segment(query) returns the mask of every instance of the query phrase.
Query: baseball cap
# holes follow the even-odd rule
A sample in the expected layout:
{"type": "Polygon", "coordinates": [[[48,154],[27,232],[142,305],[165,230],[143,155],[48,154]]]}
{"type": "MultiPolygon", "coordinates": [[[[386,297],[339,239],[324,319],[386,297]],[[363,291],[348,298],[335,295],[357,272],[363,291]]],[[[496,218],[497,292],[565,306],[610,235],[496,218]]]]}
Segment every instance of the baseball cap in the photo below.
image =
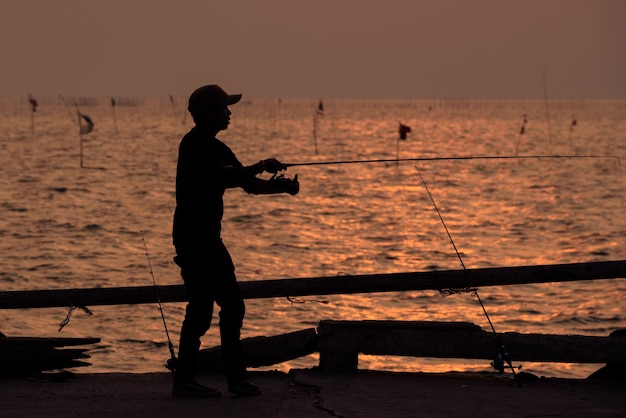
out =
{"type": "Polygon", "coordinates": [[[192,116],[208,106],[225,106],[232,105],[240,101],[242,94],[235,94],[231,95],[227,93],[218,85],[213,84],[211,85],[206,85],[198,88],[190,95],[188,103],[188,109],[192,116]]]}

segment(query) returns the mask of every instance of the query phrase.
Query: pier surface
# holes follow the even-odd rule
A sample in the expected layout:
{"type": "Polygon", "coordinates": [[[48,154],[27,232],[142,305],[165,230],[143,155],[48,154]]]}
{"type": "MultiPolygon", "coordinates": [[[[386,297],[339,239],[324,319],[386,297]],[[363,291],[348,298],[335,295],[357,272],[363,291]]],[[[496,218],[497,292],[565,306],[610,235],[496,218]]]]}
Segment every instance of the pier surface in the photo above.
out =
{"type": "Polygon", "coordinates": [[[293,370],[288,374],[280,372],[251,372],[251,378],[263,391],[263,396],[243,398],[227,394],[225,379],[219,375],[201,375],[198,380],[223,392],[220,399],[176,399],[171,396],[171,375],[164,373],[134,374],[111,373],[59,375],[60,379],[46,378],[0,378],[0,410],[3,416],[16,418],[43,416],[47,418],[90,417],[149,417],[154,418],[177,417],[302,417],[501,417],[626,417],[625,384],[616,382],[572,379],[540,378],[526,380],[520,389],[509,375],[486,375],[470,373],[443,373],[439,374],[362,371],[355,373],[325,373],[315,369],[293,370]]]}

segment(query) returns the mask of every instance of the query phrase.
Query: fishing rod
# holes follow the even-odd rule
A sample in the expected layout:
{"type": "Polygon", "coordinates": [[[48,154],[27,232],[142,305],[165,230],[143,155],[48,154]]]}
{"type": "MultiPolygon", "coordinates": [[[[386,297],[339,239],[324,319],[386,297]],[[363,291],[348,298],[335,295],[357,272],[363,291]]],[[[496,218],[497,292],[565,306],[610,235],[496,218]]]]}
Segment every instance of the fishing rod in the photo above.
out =
{"type": "MultiPolygon", "coordinates": [[[[504,361],[508,365],[512,372],[515,381],[518,387],[522,387],[522,383],[515,371],[515,368],[512,364],[511,358],[506,349],[504,344],[496,331],[494,326],[482,300],[479,295],[476,287],[469,289],[463,289],[463,291],[468,290],[473,292],[477,299],[496,339],[496,342],[499,346],[500,352],[492,364],[493,367],[501,373],[504,371],[504,361]]],[[[446,225],[442,215],[430,191],[426,182],[421,173],[417,164],[415,167],[435,209],[452,245],[459,260],[464,272],[467,274],[467,270],[459,251],[458,250],[446,225]]]]}
{"type": "Polygon", "coordinates": [[[175,368],[176,358],[173,345],[171,341],[166,322],[163,310],[159,292],[158,288],[153,271],[150,258],[143,231],[141,231],[143,243],[146,255],[148,262],[150,273],[153,281],[154,287],[159,309],[167,338],[168,342],[168,346],[170,354],[170,359],[168,359],[165,366],[172,372],[175,368]]]}
{"type": "Polygon", "coordinates": [[[326,165],[351,164],[370,163],[414,162],[437,161],[472,160],[489,160],[530,159],[595,159],[608,158],[617,160],[618,166],[621,167],[621,161],[619,157],[615,155],[525,155],[521,156],[513,155],[489,156],[484,155],[482,156],[460,156],[438,157],[395,158],[393,159],[375,159],[353,160],[318,161],[294,163],[290,163],[282,164],[286,167],[303,166],[326,165]]]}

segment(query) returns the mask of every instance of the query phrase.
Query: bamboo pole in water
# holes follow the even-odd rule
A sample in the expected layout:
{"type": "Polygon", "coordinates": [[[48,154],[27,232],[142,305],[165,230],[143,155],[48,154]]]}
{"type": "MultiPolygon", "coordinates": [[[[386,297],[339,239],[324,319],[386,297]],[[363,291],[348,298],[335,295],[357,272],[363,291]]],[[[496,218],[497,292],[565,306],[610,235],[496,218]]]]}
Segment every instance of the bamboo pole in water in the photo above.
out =
{"type": "MultiPolygon", "coordinates": [[[[265,280],[261,281],[245,281],[238,283],[244,298],[248,299],[318,295],[367,293],[400,291],[437,290],[456,288],[466,288],[505,285],[626,278],[626,260],[562,264],[433,271],[356,275],[265,280]]],[[[58,289],[54,290],[0,291],[0,309],[44,308],[57,307],[156,303],[154,286],[138,286],[133,287],[58,289]]],[[[183,285],[158,286],[161,302],[183,302],[187,300],[183,285]]]]}

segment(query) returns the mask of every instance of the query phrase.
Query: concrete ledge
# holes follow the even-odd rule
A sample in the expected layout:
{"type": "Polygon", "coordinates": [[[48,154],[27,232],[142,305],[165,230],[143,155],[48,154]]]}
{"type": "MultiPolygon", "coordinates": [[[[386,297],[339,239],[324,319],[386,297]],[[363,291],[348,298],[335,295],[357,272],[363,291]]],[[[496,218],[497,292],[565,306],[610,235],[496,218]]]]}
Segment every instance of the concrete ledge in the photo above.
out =
{"type": "Polygon", "coordinates": [[[626,416],[626,404],[623,400],[624,386],[606,382],[562,379],[538,379],[525,383],[522,389],[517,388],[512,379],[498,375],[448,373],[442,374],[367,372],[344,374],[325,373],[314,370],[293,370],[288,374],[273,372],[251,373],[251,379],[263,389],[263,396],[243,398],[226,393],[226,379],[221,375],[202,375],[197,378],[204,384],[217,388],[223,392],[221,399],[175,399],[171,397],[172,379],[169,373],[137,374],[79,374],[64,380],[0,379],[0,410],[3,416],[14,418],[44,417],[49,418],[88,417],[92,418],[133,417],[167,418],[176,417],[194,418],[199,417],[311,418],[348,417],[459,417],[533,417],[576,418],[613,418],[626,416]]]}

